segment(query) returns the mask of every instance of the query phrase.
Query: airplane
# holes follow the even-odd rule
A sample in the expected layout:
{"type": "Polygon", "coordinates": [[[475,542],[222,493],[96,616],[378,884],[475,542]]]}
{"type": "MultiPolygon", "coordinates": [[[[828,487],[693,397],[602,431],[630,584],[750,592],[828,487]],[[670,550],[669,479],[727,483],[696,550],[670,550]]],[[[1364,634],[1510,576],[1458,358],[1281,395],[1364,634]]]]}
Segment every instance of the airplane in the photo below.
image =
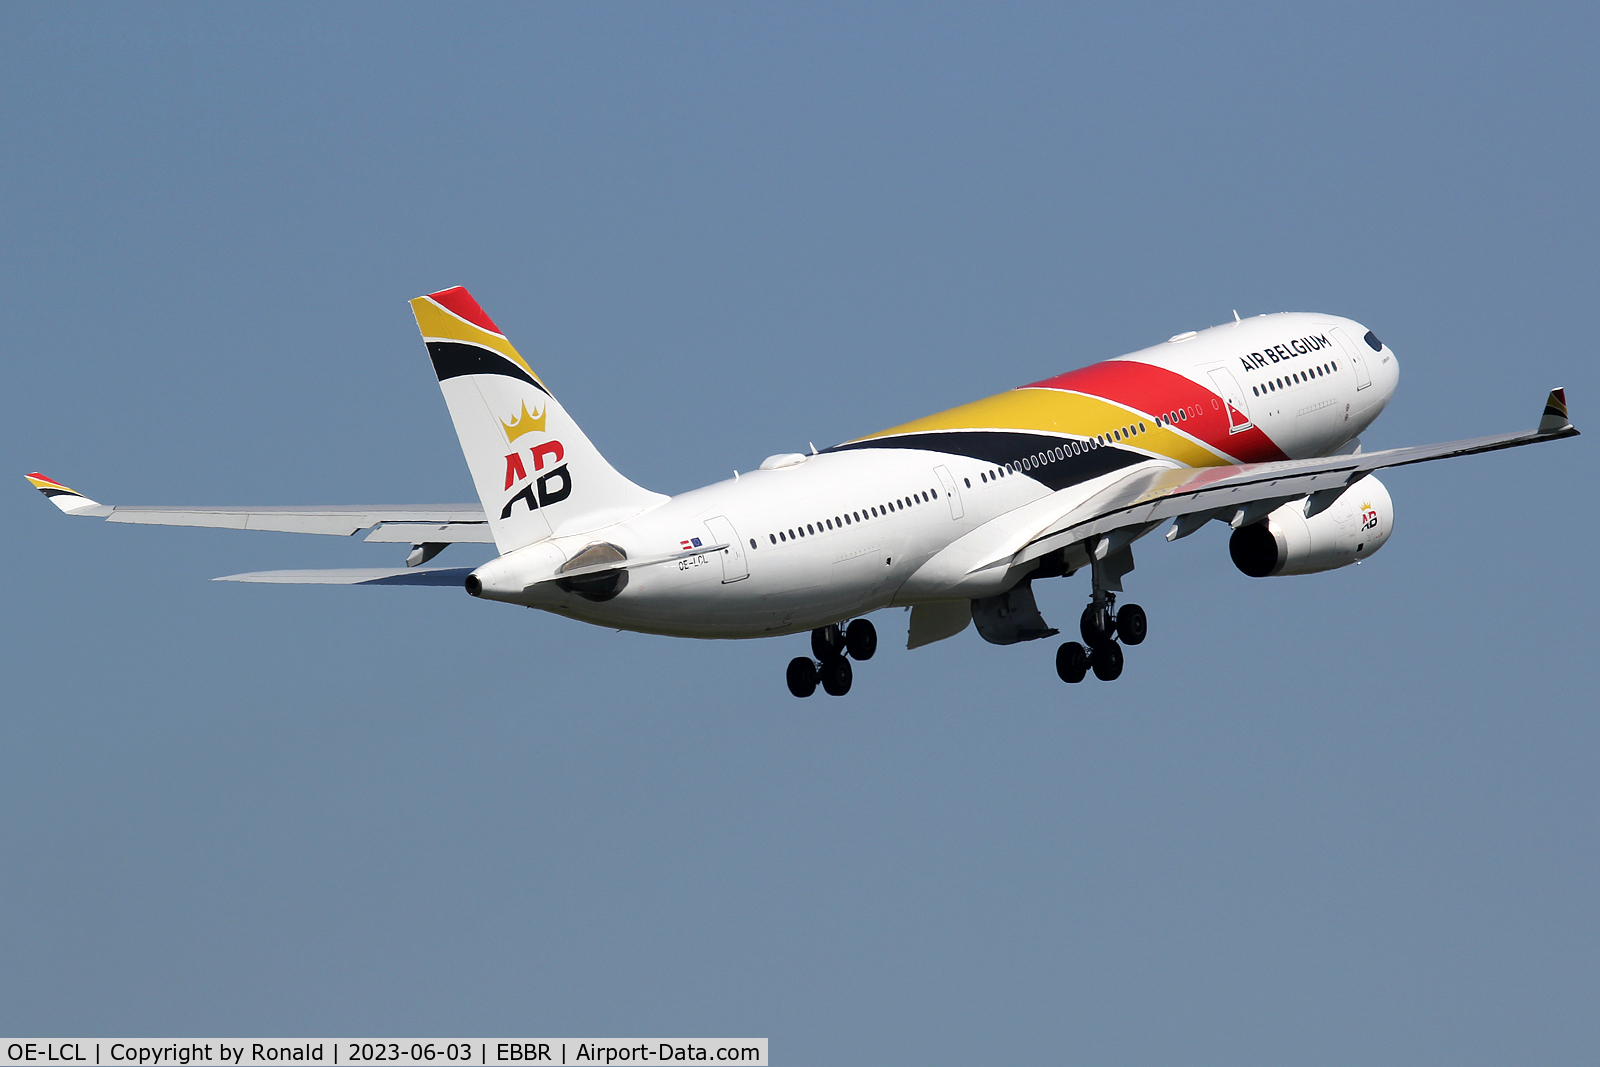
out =
{"type": "Polygon", "coordinates": [[[1399,382],[1397,357],[1370,329],[1346,317],[1280,312],[1225,323],[820,450],[774,454],[752,471],[672,497],[641,488],[612,467],[466,288],[453,287],[410,301],[479,497],[477,504],[307,507],[105,506],[37,472],[26,477],[65,513],[120,522],[351,535],[366,531],[366,541],[411,545],[403,568],[270,571],[224,576],[220,581],[304,584],[463,586],[472,597],[529,607],[610,628],[691,638],[761,638],[810,632],[811,655],[792,658],[785,679],[795,697],[849,692],[856,664],[873,658],[878,638],[869,613],[891,606],[910,607],[908,649],[929,646],[974,626],[986,642],[1004,645],[1055,637],[1036,605],[1033,582],[1089,570],[1090,596],[1075,639],[1057,647],[1056,670],[1065,683],[1120,677],[1126,647],[1144,641],[1149,621],[1139,604],[1115,602],[1133,565],[1132,544],[1168,522],[1166,541],[1184,538],[1214,520],[1228,525],[1231,562],[1251,578],[1308,574],[1356,564],[1381,549],[1393,531],[1393,503],[1375,470],[1576,436],[1562,388],[1551,391],[1536,430],[1365,453],[1358,437],[1385,408],[1399,382]],[[493,544],[497,557],[473,569],[422,566],[453,543],[493,544]]]}

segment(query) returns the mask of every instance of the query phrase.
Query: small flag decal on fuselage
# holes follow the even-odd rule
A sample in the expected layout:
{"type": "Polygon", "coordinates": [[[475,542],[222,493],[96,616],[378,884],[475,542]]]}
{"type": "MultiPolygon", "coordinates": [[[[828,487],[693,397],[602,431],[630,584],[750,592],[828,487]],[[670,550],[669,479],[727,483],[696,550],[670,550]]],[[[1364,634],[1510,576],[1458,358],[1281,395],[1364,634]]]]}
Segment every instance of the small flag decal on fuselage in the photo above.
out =
{"type": "Polygon", "coordinates": [[[688,540],[681,540],[680,545],[683,550],[690,550],[696,548],[702,547],[702,540],[698,537],[688,540]]]}

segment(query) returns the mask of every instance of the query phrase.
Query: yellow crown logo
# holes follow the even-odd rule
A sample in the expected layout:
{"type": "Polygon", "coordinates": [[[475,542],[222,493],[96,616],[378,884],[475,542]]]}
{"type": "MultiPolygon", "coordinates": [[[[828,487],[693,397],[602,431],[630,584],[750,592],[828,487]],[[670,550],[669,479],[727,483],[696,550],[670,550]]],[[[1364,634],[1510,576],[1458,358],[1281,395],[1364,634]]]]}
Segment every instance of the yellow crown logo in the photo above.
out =
{"type": "Polygon", "coordinates": [[[507,436],[508,443],[514,442],[522,436],[530,432],[544,432],[547,408],[531,415],[524,400],[520,412],[509,424],[502,420],[501,424],[507,436]]]}
{"type": "Polygon", "coordinates": [[[1368,511],[1373,510],[1373,507],[1369,500],[1369,502],[1363,502],[1361,506],[1361,511],[1368,511]]]}

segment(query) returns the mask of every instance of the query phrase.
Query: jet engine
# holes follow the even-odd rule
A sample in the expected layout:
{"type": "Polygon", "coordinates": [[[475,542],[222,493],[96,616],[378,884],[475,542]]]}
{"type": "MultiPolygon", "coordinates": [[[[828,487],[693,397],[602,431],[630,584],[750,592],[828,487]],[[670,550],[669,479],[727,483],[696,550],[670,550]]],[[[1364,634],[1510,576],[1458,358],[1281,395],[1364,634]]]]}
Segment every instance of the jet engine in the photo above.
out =
{"type": "Polygon", "coordinates": [[[1314,497],[1290,502],[1270,513],[1266,518],[1233,531],[1229,544],[1231,558],[1240,571],[1252,577],[1307,574],[1339,568],[1364,559],[1376,552],[1387,541],[1392,530],[1393,509],[1389,493],[1376,477],[1369,475],[1350,485],[1332,504],[1308,518],[1305,513],[1314,497]]]}

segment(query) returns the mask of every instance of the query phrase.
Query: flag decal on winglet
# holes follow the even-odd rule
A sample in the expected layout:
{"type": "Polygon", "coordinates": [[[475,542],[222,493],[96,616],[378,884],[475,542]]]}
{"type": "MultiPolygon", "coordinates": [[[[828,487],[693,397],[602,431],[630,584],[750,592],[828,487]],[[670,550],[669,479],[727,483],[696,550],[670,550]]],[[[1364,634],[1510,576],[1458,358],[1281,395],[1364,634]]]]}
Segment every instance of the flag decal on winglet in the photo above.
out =
{"type": "MultiPolygon", "coordinates": [[[[92,509],[98,509],[103,506],[41,473],[35,472],[25,476],[30,483],[64,512],[70,514],[80,513],[92,509]]],[[[105,512],[109,515],[110,509],[106,507],[105,512]]]]}
{"type": "Polygon", "coordinates": [[[1551,391],[1538,427],[1538,432],[1542,434],[1559,432],[1569,427],[1570,423],[1564,388],[1556,388],[1551,391]]]}

